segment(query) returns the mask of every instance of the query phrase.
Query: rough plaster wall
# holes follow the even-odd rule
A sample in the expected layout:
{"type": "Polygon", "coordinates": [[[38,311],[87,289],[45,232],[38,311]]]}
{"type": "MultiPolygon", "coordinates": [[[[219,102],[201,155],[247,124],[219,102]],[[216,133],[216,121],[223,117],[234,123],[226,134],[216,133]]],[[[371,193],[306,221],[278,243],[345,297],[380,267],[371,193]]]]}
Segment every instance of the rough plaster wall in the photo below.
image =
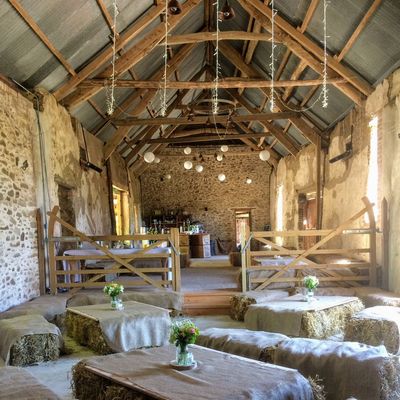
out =
{"type": "MultiPolygon", "coordinates": [[[[79,145],[82,140],[72,127],[70,115],[62,106],[58,105],[53,96],[45,94],[44,99],[45,112],[41,113],[41,121],[45,139],[45,148],[47,163],[50,206],[58,205],[58,183],[73,189],[74,205],[76,220],[76,227],[86,233],[91,234],[109,234],[111,230],[108,190],[106,169],[99,173],[91,169],[83,170],[79,163],[80,154],[79,145]]],[[[93,164],[101,166],[103,155],[103,143],[92,135],[86,133],[86,139],[90,160],[93,164]]]]}
{"type": "Polygon", "coordinates": [[[127,191],[129,190],[128,175],[124,159],[119,154],[114,152],[110,158],[110,164],[112,180],[113,185],[114,185],[120,189],[127,191]]]}
{"type": "Polygon", "coordinates": [[[36,202],[34,178],[34,166],[32,148],[32,140],[37,134],[35,114],[31,103],[0,81],[0,225],[0,311],[37,296],[39,292],[37,250],[37,236],[35,215],[36,209],[36,202]]]}
{"type": "Polygon", "coordinates": [[[141,199],[142,197],[141,192],[141,188],[140,179],[134,175],[130,170],[128,176],[129,180],[130,196],[130,201],[131,227],[130,231],[134,233],[140,233],[140,228],[142,225],[142,208],[141,199]]]}
{"type": "Polygon", "coordinates": [[[227,157],[221,162],[216,161],[213,157],[207,157],[203,173],[198,173],[193,169],[188,171],[183,169],[183,162],[191,157],[185,157],[163,159],[160,164],[151,165],[141,177],[143,215],[149,215],[155,210],[183,210],[191,214],[193,220],[201,221],[213,239],[218,238],[224,241],[233,242],[235,233],[234,218],[234,208],[248,207],[252,209],[252,230],[263,230],[265,224],[270,223],[269,203],[270,199],[269,188],[270,166],[255,155],[246,157],[227,157]],[[216,177],[223,172],[227,177],[226,182],[220,183],[216,177]],[[160,178],[169,172],[173,179],[161,181],[160,178]],[[245,183],[246,176],[252,178],[253,183],[249,185],[245,183]]]}

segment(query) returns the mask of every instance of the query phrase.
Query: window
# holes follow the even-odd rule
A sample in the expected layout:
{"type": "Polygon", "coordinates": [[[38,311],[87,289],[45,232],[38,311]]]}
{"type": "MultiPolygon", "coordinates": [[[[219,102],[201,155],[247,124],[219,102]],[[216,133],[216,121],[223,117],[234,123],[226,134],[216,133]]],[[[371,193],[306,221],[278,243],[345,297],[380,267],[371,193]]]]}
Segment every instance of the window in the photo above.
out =
{"type": "MultiPolygon", "coordinates": [[[[368,170],[367,192],[367,196],[370,202],[375,204],[374,207],[374,211],[375,219],[378,220],[379,206],[378,204],[379,200],[379,164],[378,160],[379,156],[379,146],[378,129],[378,125],[379,121],[377,116],[374,116],[369,123],[370,131],[369,161],[368,170]]],[[[368,217],[369,216],[365,215],[365,221],[368,222],[368,217]]]]}

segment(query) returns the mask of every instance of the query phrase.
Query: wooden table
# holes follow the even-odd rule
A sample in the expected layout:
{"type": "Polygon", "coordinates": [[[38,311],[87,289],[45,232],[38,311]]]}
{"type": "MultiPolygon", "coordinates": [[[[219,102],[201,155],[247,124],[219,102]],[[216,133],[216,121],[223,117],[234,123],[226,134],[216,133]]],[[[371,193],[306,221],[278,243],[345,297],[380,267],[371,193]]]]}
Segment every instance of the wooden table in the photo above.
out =
{"type": "Polygon", "coordinates": [[[82,361],[74,368],[73,379],[77,398],[81,400],[95,400],[97,395],[96,390],[97,385],[106,400],[111,400],[113,395],[118,391],[120,398],[136,398],[135,395],[145,395],[146,399],[169,400],[258,400],[262,399],[275,400],[313,400],[312,390],[307,380],[296,370],[280,367],[193,345],[193,354],[199,365],[196,369],[185,371],[177,371],[168,364],[175,358],[175,346],[166,346],[158,348],[139,350],[128,353],[123,353],[100,357],[93,357],[82,361]],[[92,390],[87,391],[87,382],[91,383],[92,390]]]}
{"type": "Polygon", "coordinates": [[[111,309],[110,303],[67,308],[66,326],[68,335],[75,339],[80,344],[91,348],[100,354],[127,351],[143,347],[161,346],[168,343],[170,327],[170,323],[169,310],[135,301],[128,301],[124,303],[124,310],[117,310],[111,309]]]}
{"type": "Polygon", "coordinates": [[[332,296],[316,296],[314,300],[310,302],[305,301],[305,297],[301,294],[281,299],[276,299],[263,303],[250,305],[245,315],[245,324],[247,329],[271,332],[281,333],[289,336],[315,338],[321,339],[334,335],[343,331],[346,321],[355,313],[364,308],[360,300],[356,297],[332,296]]]}

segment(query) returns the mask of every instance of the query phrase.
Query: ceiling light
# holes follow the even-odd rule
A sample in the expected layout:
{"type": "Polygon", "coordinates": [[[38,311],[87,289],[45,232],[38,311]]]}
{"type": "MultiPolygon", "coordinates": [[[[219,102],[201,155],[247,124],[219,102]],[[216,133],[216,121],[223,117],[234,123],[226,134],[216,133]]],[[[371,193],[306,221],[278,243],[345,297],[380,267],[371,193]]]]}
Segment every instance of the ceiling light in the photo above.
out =
{"type": "Polygon", "coordinates": [[[230,148],[226,145],[222,145],[220,149],[222,152],[227,152],[229,149],[230,148]]]}
{"type": "Polygon", "coordinates": [[[168,180],[170,180],[172,178],[171,174],[167,174],[166,176],[165,174],[165,178],[168,180]]]}
{"type": "Polygon", "coordinates": [[[159,161],[161,161],[159,157],[155,157],[154,162],[155,163],[157,164],[161,162],[159,161]]]}
{"type": "Polygon", "coordinates": [[[180,3],[176,0],[170,0],[168,3],[168,13],[172,15],[177,15],[181,13],[182,11],[180,3]]]}
{"type": "Polygon", "coordinates": [[[184,147],[184,154],[188,155],[191,154],[192,150],[190,147],[186,147],[185,149],[184,147]]]}
{"type": "Polygon", "coordinates": [[[270,152],[267,150],[262,150],[259,154],[259,158],[263,161],[268,161],[270,158],[270,152]]]}
{"type": "Polygon", "coordinates": [[[184,164],[184,168],[187,170],[189,170],[193,167],[193,163],[190,161],[185,161],[184,164]]]}
{"type": "Polygon", "coordinates": [[[197,164],[195,168],[198,173],[201,173],[204,169],[204,167],[203,166],[199,164],[198,166],[197,164]]]}
{"type": "Polygon", "coordinates": [[[222,154],[218,154],[217,156],[216,154],[216,160],[218,161],[222,161],[224,157],[222,154]]]}
{"type": "Polygon", "coordinates": [[[246,182],[247,184],[251,184],[252,183],[252,179],[250,178],[246,178],[246,182]]]}
{"type": "Polygon", "coordinates": [[[234,18],[235,17],[235,13],[234,9],[230,5],[228,0],[226,0],[224,5],[221,10],[219,14],[219,19],[222,20],[229,20],[234,18]]]}
{"type": "Polygon", "coordinates": [[[218,175],[218,179],[220,182],[224,182],[226,179],[226,178],[225,174],[220,174],[218,175]]]}
{"type": "Polygon", "coordinates": [[[144,158],[145,162],[150,163],[151,163],[155,160],[155,156],[153,152],[149,151],[144,154],[144,158]]]}

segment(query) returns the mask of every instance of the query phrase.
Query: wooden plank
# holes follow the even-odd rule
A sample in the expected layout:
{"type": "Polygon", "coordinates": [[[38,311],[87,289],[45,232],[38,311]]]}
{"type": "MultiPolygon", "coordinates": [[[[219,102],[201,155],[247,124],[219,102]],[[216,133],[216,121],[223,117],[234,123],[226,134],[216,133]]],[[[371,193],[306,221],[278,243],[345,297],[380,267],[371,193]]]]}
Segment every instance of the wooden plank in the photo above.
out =
{"type": "MultiPolygon", "coordinates": [[[[181,291],[181,280],[180,259],[180,254],[176,254],[173,250],[172,256],[173,268],[173,289],[178,292],[181,291]]],[[[179,232],[178,228],[172,228],[171,231],[171,242],[175,248],[175,249],[179,249],[179,232]]]]}
{"type": "MultiPolygon", "coordinates": [[[[49,257],[49,269],[50,291],[51,294],[56,295],[57,293],[57,277],[55,273],[57,268],[55,257],[55,244],[50,242],[48,249],[49,257]]],[[[49,214],[48,231],[48,239],[50,240],[53,238],[55,225],[58,211],[59,211],[59,207],[55,206],[49,214]]]]}
{"type": "MultiPolygon", "coordinates": [[[[344,255],[357,254],[361,253],[365,254],[370,252],[370,248],[365,248],[345,249],[320,249],[312,251],[309,255],[334,254],[344,255]]],[[[251,251],[250,254],[252,257],[263,256],[271,256],[296,255],[300,255],[304,253],[304,250],[294,250],[286,249],[284,250],[279,250],[257,251],[251,251]]]]}
{"type": "MultiPolygon", "coordinates": [[[[85,281],[87,282],[60,283],[58,285],[59,288],[70,288],[74,289],[69,292],[71,293],[76,293],[79,289],[86,288],[100,288],[104,287],[105,283],[103,282],[85,281]]],[[[141,279],[139,280],[127,280],[117,279],[117,282],[121,284],[125,287],[133,287],[147,285],[152,285],[146,280],[141,279]]],[[[157,286],[163,289],[163,285],[165,286],[170,285],[173,281],[165,280],[157,280],[157,286]]],[[[101,275],[107,275],[107,272],[105,272],[101,275]]]]}
{"type": "MultiPolygon", "coordinates": [[[[308,51],[318,58],[320,61],[324,61],[324,53],[322,48],[294,27],[278,14],[275,17],[275,21],[276,25],[300,44],[308,51]]],[[[366,96],[372,95],[373,89],[370,84],[357,74],[340,63],[333,57],[328,54],[328,63],[331,68],[344,78],[366,96]]],[[[256,8],[260,12],[271,20],[272,18],[272,9],[257,0],[239,0],[240,4],[245,7],[248,4],[256,8]]]]}
{"type": "Polygon", "coordinates": [[[41,295],[46,294],[46,275],[45,252],[45,244],[43,232],[43,222],[41,210],[37,208],[36,213],[37,237],[38,256],[39,278],[39,290],[41,295]]]}
{"type": "MultiPolygon", "coordinates": [[[[318,276],[319,281],[322,282],[335,282],[358,281],[364,281],[366,282],[370,280],[369,275],[364,275],[366,276],[352,276],[330,277],[322,277],[318,276]]],[[[290,282],[296,283],[294,282],[296,282],[300,283],[304,281],[302,277],[294,277],[292,278],[280,278],[273,281],[277,283],[290,282]]],[[[262,278],[255,278],[251,280],[254,283],[261,283],[265,280],[262,278]]],[[[255,290],[257,291],[261,290],[258,286],[255,290]]]]}
{"type": "MultiPolygon", "coordinates": [[[[117,77],[123,74],[130,68],[137,64],[151,52],[165,36],[165,27],[162,22],[141,40],[133,46],[120,57],[119,57],[114,66],[115,74],[117,77]]],[[[101,88],[82,88],[78,87],[77,94],[65,100],[65,104],[69,106],[75,106],[79,104],[83,101],[89,99],[101,90],[101,88]]],[[[171,30],[175,28],[185,17],[191,11],[200,3],[200,0],[187,0],[182,6],[182,12],[178,15],[169,16],[169,29],[171,30]]],[[[114,67],[110,66],[95,77],[99,78],[109,78],[112,74],[114,67]]]]}
{"type": "Polygon", "coordinates": [[[363,197],[362,200],[367,210],[367,216],[368,214],[370,232],[369,236],[370,254],[371,273],[370,286],[377,286],[377,260],[376,237],[376,224],[373,206],[369,201],[367,197],[363,197]]]}
{"type": "Polygon", "coordinates": [[[382,228],[381,243],[381,250],[382,256],[381,254],[382,264],[382,285],[383,289],[389,290],[389,272],[390,250],[389,246],[390,240],[389,236],[390,230],[390,224],[388,204],[387,199],[383,197],[381,208],[381,224],[382,228]]]}
{"type": "MultiPolygon", "coordinates": [[[[324,269],[351,269],[355,268],[360,269],[368,269],[372,266],[367,262],[365,263],[339,264],[316,264],[312,266],[308,265],[296,265],[291,268],[292,270],[309,269],[317,269],[315,270],[324,269]]],[[[282,267],[279,265],[272,265],[268,266],[251,266],[247,268],[247,271],[257,271],[278,270],[282,267]]]]}
{"type": "MultiPolygon", "coordinates": [[[[58,89],[54,93],[54,95],[58,101],[62,100],[64,98],[81,82],[96,71],[112,58],[113,50],[112,45],[110,45],[92,60],[75,76],[70,79],[58,89]]],[[[146,12],[144,16],[137,21],[120,36],[120,40],[116,44],[116,50],[119,50],[134,38],[140,34],[149,25],[163,12],[164,7],[163,3],[153,7],[152,7],[146,12]]]]}

